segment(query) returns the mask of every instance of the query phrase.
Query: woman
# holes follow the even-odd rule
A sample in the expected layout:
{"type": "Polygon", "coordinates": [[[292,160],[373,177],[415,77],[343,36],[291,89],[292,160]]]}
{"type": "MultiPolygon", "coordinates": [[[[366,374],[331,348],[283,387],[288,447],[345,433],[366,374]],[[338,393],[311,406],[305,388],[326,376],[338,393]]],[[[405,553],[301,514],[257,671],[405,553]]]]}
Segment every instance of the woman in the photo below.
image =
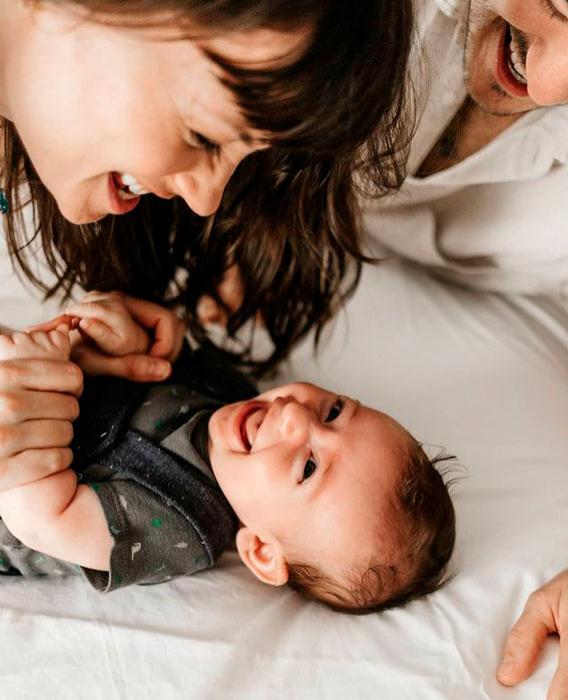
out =
{"type": "MultiPolygon", "coordinates": [[[[355,5],[337,0],[210,0],[0,1],[0,6],[0,112],[4,117],[5,150],[3,185],[9,208],[6,224],[9,249],[28,277],[38,283],[27,257],[26,244],[37,234],[58,282],[45,293],[68,295],[75,284],[86,289],[117,289],[145,299],[183,304],[190,327],[199,338],[205,337],[196,314],[197,302],[206,293],[221,301],[216,290],[226,270],[238,262],[245,302],[227,318],[230,333],[261,312],[276,348],[269,362],[276,362],[311,326],[321,327],[356,280],[361,257],[356,234],[351,177],[361,145],[367,141],[371,157],[365,170],[382,192],[400,183],[406,132],[404,79],[412,24],[409,0],[361,0],[355,5]],[[20,211],[31,200],[36,230],[27,230],[20,211]]],[[[62,410],[52,416],[49,401],[39,410],[38,392],[50,392],[46,382],[11,369],[0,374],[0,391],[9,410],[0,410],[0,469],[9,483],[17,469],[17,456],[25,443],[25,421],[56,419],[66,425],[73,418],[62,410]]],[[[61,445],[38,444],[37,463],[26,466],[33,474],[47,453],[56,455],[61,445]]]]}

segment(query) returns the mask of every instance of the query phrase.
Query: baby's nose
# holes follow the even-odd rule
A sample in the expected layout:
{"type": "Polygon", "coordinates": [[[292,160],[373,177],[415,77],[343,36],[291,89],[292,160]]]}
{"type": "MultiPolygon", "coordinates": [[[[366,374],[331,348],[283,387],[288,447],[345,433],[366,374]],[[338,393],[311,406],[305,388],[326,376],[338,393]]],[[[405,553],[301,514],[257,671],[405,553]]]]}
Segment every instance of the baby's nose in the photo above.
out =
{"type": "Polygon", "coordinates": [[[282,411],[282,433],[285,438],[296,432],[301,431],[307,431],[310,419],[310,412],[304,405],[292,398],[282,399],[284,403],[282,411]]]}

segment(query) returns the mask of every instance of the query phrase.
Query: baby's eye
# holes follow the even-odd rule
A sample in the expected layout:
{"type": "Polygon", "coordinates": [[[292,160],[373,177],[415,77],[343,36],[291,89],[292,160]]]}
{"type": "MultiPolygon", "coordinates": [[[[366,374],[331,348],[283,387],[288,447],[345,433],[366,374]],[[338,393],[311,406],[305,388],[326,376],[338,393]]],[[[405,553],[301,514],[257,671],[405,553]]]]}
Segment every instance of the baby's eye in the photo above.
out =
{"type": "Polygon", "coordinates": [[[337,399],[326,417],[325,422],[331,422],[335,420],[340,414],[344,406],[344,403],[342,399],[337,399]]]}
{"type": "Polygon", "coordinates": [[[301,483],[309,479],[315,472],[317,468],[317,464],[313,458],[310,458],[306,463],[304,469],[301,483]]]}

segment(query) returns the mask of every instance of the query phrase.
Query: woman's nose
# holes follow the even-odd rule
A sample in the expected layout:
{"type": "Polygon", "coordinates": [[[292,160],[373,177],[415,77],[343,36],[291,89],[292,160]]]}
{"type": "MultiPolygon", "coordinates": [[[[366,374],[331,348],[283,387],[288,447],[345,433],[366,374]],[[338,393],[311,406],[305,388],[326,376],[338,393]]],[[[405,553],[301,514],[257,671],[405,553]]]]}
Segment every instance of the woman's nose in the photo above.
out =
{"type": "Polygon", "coordinates": [[[201,216],[208,216],[212,214],[218,209],[226,186],[234,170],[220,165],[216,167],[199,167],[191,171],[174,175],[172,188],[175,194],[183,198],[190,208],[197,214],[201,216]]]}

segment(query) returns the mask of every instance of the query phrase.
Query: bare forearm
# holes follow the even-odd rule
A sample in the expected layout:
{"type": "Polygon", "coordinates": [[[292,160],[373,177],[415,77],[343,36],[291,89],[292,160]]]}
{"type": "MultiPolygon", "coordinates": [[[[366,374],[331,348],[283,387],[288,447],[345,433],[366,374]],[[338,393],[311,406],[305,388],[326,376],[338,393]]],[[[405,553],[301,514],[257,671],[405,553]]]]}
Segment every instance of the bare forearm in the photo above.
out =
{"type": "Polygon", "coordinates": [[[78,485],[76,475],[71,468],[37,481],[0,494],[0,514],[10,531],[27,546],[54,557],[96,569],[107,570],[113,543],[107,528],[105,516],[97,496],[88,486],[78,485]]]}

